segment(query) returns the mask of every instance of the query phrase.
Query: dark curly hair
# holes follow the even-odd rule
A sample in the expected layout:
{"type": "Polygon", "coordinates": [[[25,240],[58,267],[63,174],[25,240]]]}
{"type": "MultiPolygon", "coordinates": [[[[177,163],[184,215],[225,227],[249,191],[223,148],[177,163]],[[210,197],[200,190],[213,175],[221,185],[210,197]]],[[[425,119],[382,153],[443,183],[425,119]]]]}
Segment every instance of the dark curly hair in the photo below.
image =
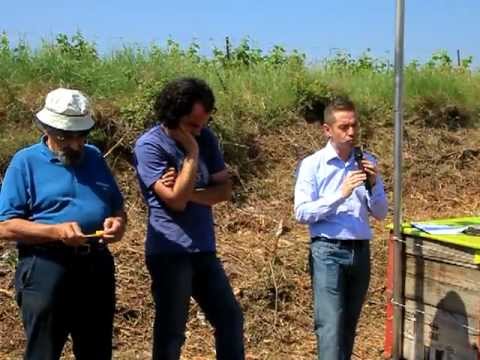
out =
{"type": "Polygon", "coordinates": [[[174,128],[178,127],[179,122],[182,117],[191,113],[195,103],[202,104],[206,112],[210,113],[214,108],[215,102],[215,98],[212,90],[205,81],[197,78],[189,77],[185,77],[176,79],[167,83],[155,98],[153,109],[153,114],[156,120],[163,124],[168,128],[174,128]]]}

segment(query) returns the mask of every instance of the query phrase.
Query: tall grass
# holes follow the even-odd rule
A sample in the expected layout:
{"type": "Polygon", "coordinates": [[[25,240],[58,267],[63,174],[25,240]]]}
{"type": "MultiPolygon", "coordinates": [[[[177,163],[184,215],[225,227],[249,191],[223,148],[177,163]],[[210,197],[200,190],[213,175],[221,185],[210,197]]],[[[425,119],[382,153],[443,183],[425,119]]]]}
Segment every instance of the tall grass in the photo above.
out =
{"type": "MultiPolygon", "coordinates": [[[[59,86],[81,89],[93,98],[102,120],[94,138],[105,148],[121,140],[124,147],[128,147],[140,131],[154,122],[149,113],[152,99],[165,82],[178,76],[197,76],[206,79],[215,91],[219,110],[213,125],[219,133],[230,157],[241,163],[247,155],[244,146],[259,133],[270,131],[294,121],[301,108],[307,105],[315,96],[330,97],[340,94],[348,95],[358,103],[362,115],[370,121],[379,121],[378,125],[390,125],[393,96],[393,67],[387,60],[374,58],[367,52],[357,59],[344,52],[312,66],[306,64],[304,55],[297,52],[287,53],[282,47],[276,46],[268,52],[251,47],[247,39],[227,52],[222,49],[214,49],[210,56],[201,55],[197,44],[193,43],[185,48],[170,39],[164,46],[153,45],[146,47],[127,45],[107,55],[99,55],[96,46],[78,33],[70,37],[60,33],[54,41],[45,41],[37,48],[32,48],[24,40],[12,45],[6,34],[0,35],[0,128],[2,132],[11,132],[15,124],[24,123],[29,130],[24,135],[8,136],[8,151],[38,135],[30,130],[32,115],[41,105],[47,91],[59,86]]],[[[477,99],[480,88],[480,72],[470,69],[471,59],[465,59],[461,67],[453,66],[450,58],[444,53],[436,53],[427,64],[410,63],[406,67],[406,115],[432,107],[452,107],[461,112],[463,124],[475,125],[478,121],[480,106],[477,99]]],[[[0,150],[0,166],[8,156],[4,150],[0,150]]]]}

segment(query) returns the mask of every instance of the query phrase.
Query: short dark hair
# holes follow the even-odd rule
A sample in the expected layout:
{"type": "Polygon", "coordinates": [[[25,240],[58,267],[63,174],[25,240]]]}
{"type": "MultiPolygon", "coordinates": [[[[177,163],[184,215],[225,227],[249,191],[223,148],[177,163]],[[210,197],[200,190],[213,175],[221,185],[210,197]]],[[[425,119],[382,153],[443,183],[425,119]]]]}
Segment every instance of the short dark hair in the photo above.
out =
{"type": "Polygon", "coordinates": [[[356,108],[354,103],[349,98],[345,97],[336,97],[329,103],[325,109],[324,114],[324,122],[329,125],[333,124],[335,120],[334,113],[337,111],[351,111],[356,112],[356,108]]]}
{"type": "Polygon", "coordinates": [[[214,108],[215,102],[215,98],[212,90],[205,81],[197,78],[189,77],[183,77],[171,81],[165,85],[155,98],[153,106],[153,114],[156,120],[163,124],[168,128],[174,128],[178,127],[179,122],[182,117],[191,113],[195,103],[202,104],[206,112],[210,113],[214,108]]]}

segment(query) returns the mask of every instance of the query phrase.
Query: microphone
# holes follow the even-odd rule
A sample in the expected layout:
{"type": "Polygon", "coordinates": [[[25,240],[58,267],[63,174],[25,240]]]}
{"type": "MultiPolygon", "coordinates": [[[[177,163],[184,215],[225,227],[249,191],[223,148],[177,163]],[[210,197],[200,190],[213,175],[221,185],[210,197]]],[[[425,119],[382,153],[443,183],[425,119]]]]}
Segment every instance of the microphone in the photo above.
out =
{"type": "MultiPolygon", "coordinates": [[[[364,171],[364,169],[362,163],[363,158],[363,153],[360,147],[354,147],[354,158],[356,162],[359,169],[363,171],[364,171]]],[[[367,176],[367,178],[364,183],[365,187],[369,194],[371,194],[371,185],[367,176]]]]}

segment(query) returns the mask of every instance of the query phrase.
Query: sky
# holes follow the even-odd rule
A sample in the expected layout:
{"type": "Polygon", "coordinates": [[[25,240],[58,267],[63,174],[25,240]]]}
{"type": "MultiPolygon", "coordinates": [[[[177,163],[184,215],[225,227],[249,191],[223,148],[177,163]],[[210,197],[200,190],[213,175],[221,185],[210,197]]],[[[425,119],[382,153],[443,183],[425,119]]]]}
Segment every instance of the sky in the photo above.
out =
{"type": "MultiPolygon", "coordinates": [[[[136,44],[144,47],[154,43],[162,45],[170,38],[185,46],[194,41],[201,45],[202,53],[209,54],[214,46],[223,47],[227,35],[233,44],[237,45],[242,38],[249,37],[255,46],[267,51],[275,45],[283,46],[288,50],[296,49],[306,54],[309,61],[314,62],[333,54],[338,50],[343,50],[357,57],[369,48],[374,56],[384,58],[393,62],[395,29],[395,0],[296,0],[292,1],[272,0],[211,1],[173,0],[82,0],[78,1],[38,0],[3,0],[0,9],[0,32],[5,31],[11,40],[25,39],[33,46],[37,46],[42,39],[53,39],[57,33],[72,34],[79,30],[88,40],[95,42],[102,53],[107,53],[124,45],[136,44]]],[[[406,5],[405,24],[405,58],[407,62],[416,59],[424,63],[436,51],[445,49],[454,60],[459,49],[461,57],[473,56],[475,65],[480,65],[480,24],[480,0],[405,0],[406,5]]]]}

